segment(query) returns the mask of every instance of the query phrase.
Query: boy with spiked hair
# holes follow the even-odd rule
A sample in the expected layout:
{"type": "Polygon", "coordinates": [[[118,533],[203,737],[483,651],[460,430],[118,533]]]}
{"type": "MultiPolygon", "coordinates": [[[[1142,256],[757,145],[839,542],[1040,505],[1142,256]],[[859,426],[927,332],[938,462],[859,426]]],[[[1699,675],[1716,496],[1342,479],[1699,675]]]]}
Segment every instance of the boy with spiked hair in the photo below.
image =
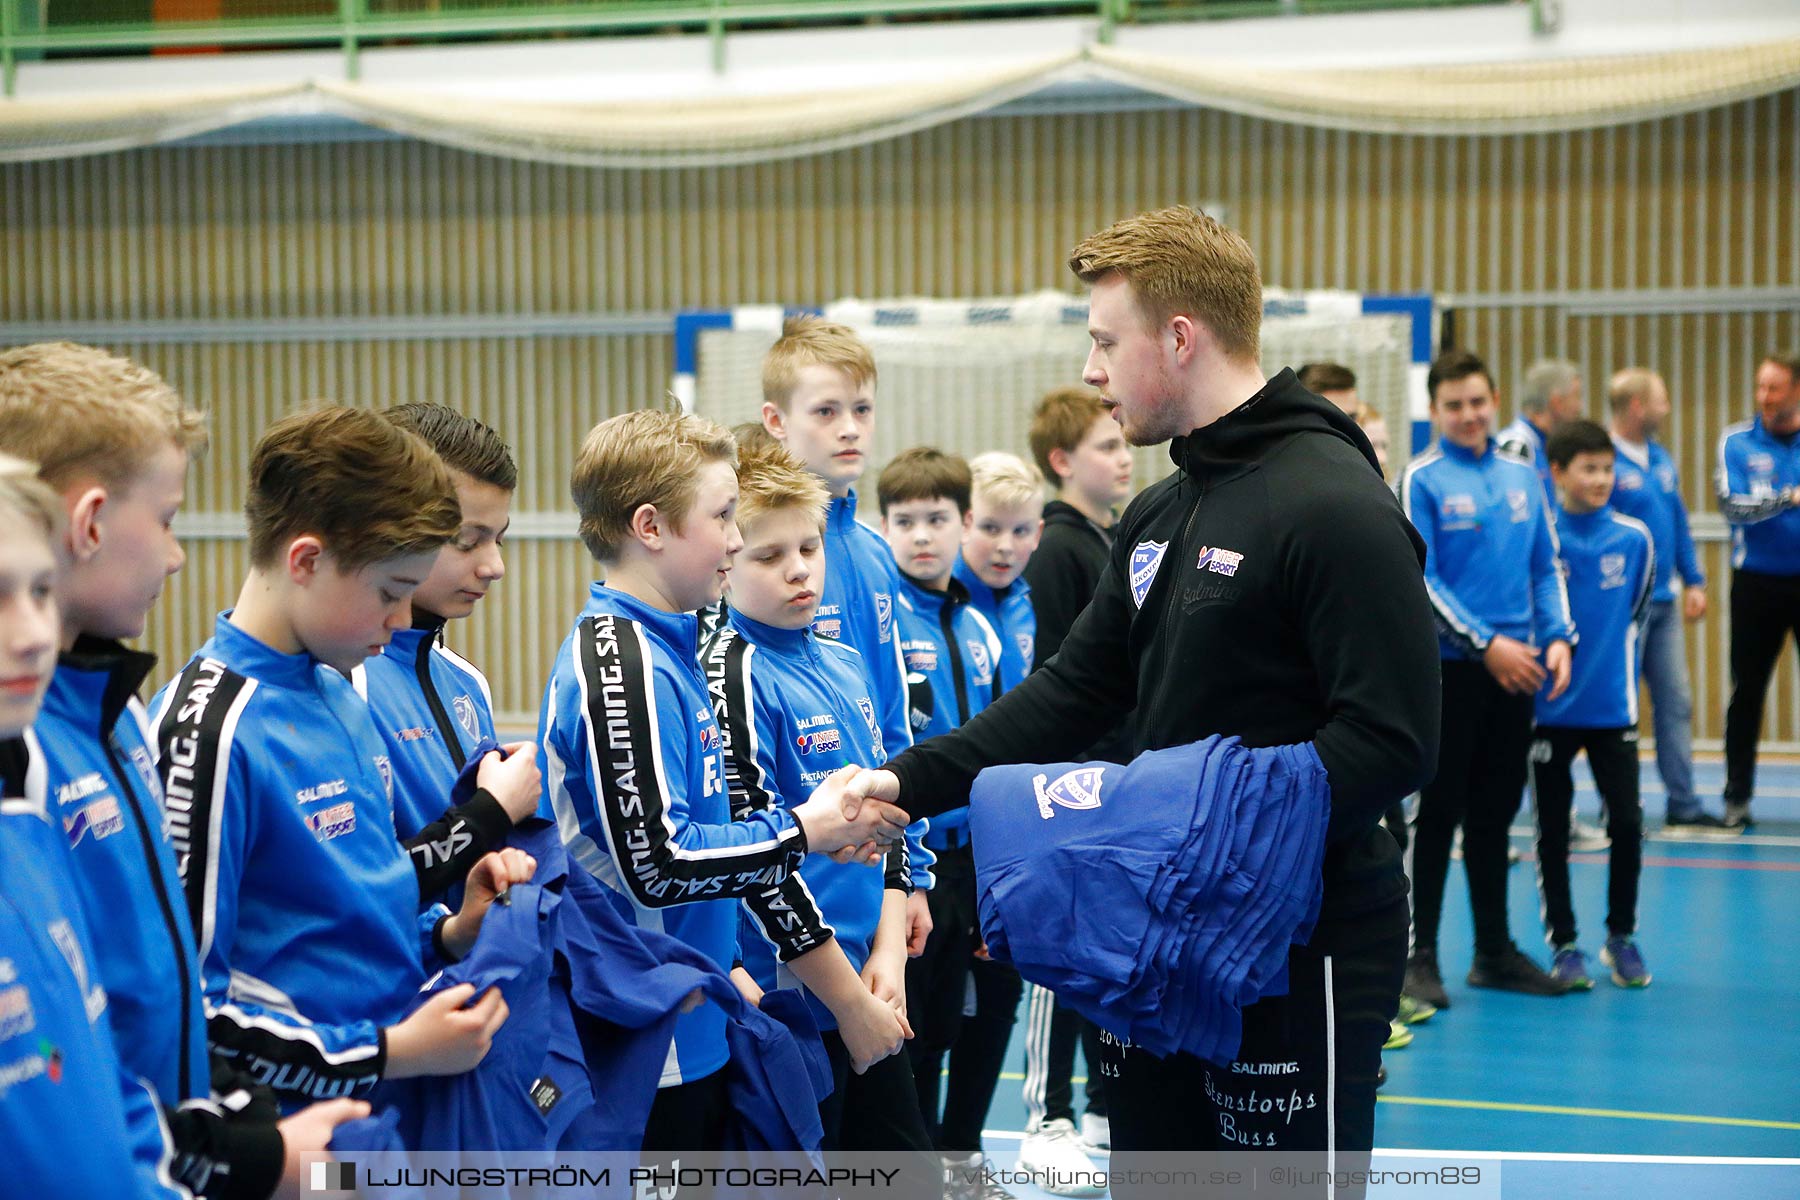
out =
{"type": "MultiPolygon", "coordinates": [[[[539,728],[551,809],[571,858],[582,867],[571,886],[599,885],[625,918],[683,940],[726,970],[735,962],[739,900],[747,901],[765,928],[780,923],[771,908],[809,850],[827,853],[896,841],[904,826],[888,808],[870,820],[844,821],[830,790],[791,809],[771,804],[733,816],[720,730],[698,658],[699,610],[719,600],[742,540],[737,527],[736,446],[727,430],[696,415],[647,409],[611,418],[590,430],[579,450],[570,484],[583,543],[605,570],[560,651],[546,691],[539,728]]],[[[726,1017],[717,1006],[681,1014],[642,1145],[649,1154],[720,1148],[728,1115],[726,1017]]],[[[741,967],[732,976],[749,996],[757,990],[741,967]]]]}
{"type": "Polygon", "coordinates": [[[301,1152],[323,1149],[335,1124],[356,1114],[361,1106],[341,1102],[317,1106],[278,1125],[275,1108],[211,1065],[192,925],[182,889],[139,689],[157,661],[122,642],[141,635],[163,581],[185,561],[170,525],[182,502],[190,459],[207,446],[203,420],[161,377],[137,364],[92,347],[50,342],[0,353],[0,449],[32,458],[63,509],[58,526],[64,560],[61,651],[37,727],[51,794],[70,850],[73,880],[91,921],[96,970],[107,992],[114,1039],[128,1074],[145,1080],[165,1109],[176,1183],[201,1194],[237,1197],[266,1197],[283,1174],[296,1174],[301,1152]]]}
{"type": "MultiPolygon", "coordinates": [[[[447,989],[412,1010],[431,960],[456,960],[471,948],[495,896],[536,869],[530,857],[511,850],[485,856],[469,871],[460,911],[431,910],[420,922],[418,878],[394,835],[392,765],[369,711],[345,677],[411,621],[409,600],[462,522],[446,467],[422,441],[367,410],[327,407],[290,415],[269,428],[253,452],[246,506],[251,567],[234,607],[219,616],[213,636],[156,699],[159,763],[200,961],[212,1048],[275,1089],[287,1107],[311,1099],[368,1094],[381,1079],[460,1074],[479,1064],[507,1011],[497,988],[476,999],[469,984],[447,989]]],[[[496,762],[484,764],[481,783],[493,790],[496,762]]]]}
{"type": "MultiPolygon", "coordinates": [[[[822,532],[829,498],[825,486],[776,443],[740,446],[738,518],[745,544],[732,571],[727,622],[704,647],[703,657],[727,751],[727,769],[734,810],[745,813],[775,802],[790,808],[839,768],[884,761],[883,745],[863,658],[853,647],[817,635],[811,628],[826,574],[822,532]]],[[[903,844],[890,854],[885,878],[859,866],[811,859],[781,887],[793,918],[785,928],[745,920],[739,943],[745,967],[762,990],[801,981],[823,1032],[836,1086],[820,1108],[827,1150],[930,1150],[905,1056],[896,1055],[912,1032],[906,1020],[906,899],[912,888],[903,844]]]]}
{"type": "Polygon", "coordinates": [[[541,778],[530,742],[503,746],[501,754],[513,769],[496,773],[497,792],[481,786],[465,804],[445,812],[443,805],[470,752],[485,738],[497,742],[490,689],[481,671],[443,644],[448,621],[466,617],[505,573],[502,549],[518,474],[510,450],[491,427],[439,404],[411,403],[384,412],[392,423],[421,437],[442,459],[453,481],[462,518],[458,533],[439,553],[426,579],[412,595],[412,622],[351,674],[356,690],[366,698],[387,747],[395,782],[395,827],[412,856],[422,900],[430,902],[461,881],[475,861],[500,844],[513,824],[535,814],[541,799],[541,778]]]}

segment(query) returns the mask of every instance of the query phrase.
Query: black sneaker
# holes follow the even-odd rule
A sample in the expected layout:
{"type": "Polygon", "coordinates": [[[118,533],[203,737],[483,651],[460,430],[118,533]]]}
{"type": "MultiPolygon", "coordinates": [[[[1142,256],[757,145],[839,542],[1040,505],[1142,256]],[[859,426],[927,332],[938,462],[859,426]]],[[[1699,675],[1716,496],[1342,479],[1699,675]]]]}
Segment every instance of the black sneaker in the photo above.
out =
{"type": "Polygon", "coordinates": [[[1738,802],[1727,801],[1724,808],[1723,826],[1737,833],[1741,833],[1755,822],[1750,813],[1750,805],[1748,801],[1738,802]]]}
{"type": "Polygon", "coordinates": [[[1444,987],[1435,949],[1416,949],[1408,961],[1402,993],[1439,1010],[1446,1010],[1452,1005],[1444,987]]]}
{"type": "Polygon", "coordinates": [[[1725,839],[1741,836],[1745,830],[1743,824],[1732,825],[1704,811],[1686,817],[1672,816],[1666,817],[1663,832],[1665,837],[1679,840],[1710,839],[1725,839]]]}
{"type": "Polygon", "coordinates": [[[1510,991],[1533,995],[1560,996],[1569,990],[1567,984],[1546,972],[1533,960],[1514,945],[1501,953],[1493,955],[1477,954],[1467,978],[1468,984],[1473,987],[1510,991]]]}

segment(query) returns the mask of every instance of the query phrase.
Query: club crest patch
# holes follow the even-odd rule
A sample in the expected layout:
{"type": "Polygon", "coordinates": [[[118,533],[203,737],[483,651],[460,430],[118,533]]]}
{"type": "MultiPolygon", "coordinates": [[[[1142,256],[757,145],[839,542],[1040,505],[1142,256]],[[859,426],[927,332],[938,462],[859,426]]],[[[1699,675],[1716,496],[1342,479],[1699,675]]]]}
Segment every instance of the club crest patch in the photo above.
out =
{"type": "Polygon", "coordinates": [[[478,719],[476,709],[471,697],[466,694],[460,694],[454,698],[452,705],[456,720],[461,728],[473,739],[479,740],[480,736],[478,719]]]}
{"type": "Polygon", "coordinates": [[[1034,775],[1033,782],[1037,804],[1041,817],[1047,820],[1053,816],[1053,805],[1073,810],[1091,810],[1101,807],[1100,795],[1105,769],[1104,765],[1079,767],[1064,773],[1053,782],[1047,782],[1048,777],[1043,774],[1034,775]]]}
{"type": "Polygon", "coordinates": [[[874,594],[878,631],[878,641],[883,644],[891,641],[893,630],[892,599],[890,593],[878,592],[874,594]]]}
{"type": "Polygon", "coordinates": [[[977,641],[966,643],[971,659],[971,663],[977,683],[991,683],[992,673],[992,666],[987,645],[982,642],[977,641]]]}
{"type": "Polygon", "coordinates": [[[1144,600],[1153,582],[1168,547],[1168,542],[1145,541],[1140,543],[1133,549],[1129,561],[1129,580],[1134,604],[1141,609],[1144,600]]]}

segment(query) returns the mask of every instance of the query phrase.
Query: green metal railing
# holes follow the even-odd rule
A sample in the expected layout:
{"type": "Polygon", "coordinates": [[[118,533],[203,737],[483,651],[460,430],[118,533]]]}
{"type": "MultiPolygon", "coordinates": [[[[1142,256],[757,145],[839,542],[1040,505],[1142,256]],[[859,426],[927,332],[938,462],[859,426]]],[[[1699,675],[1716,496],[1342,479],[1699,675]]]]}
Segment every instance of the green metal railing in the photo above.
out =
{"type": "Polygon", "coordinates": [[[150,19],[150,0],[0,0],[0,93],[12,96],[19,61],[175,49],[276,49],[335,46],[342,50],[347,78],[359,77],[359,51],[370,45],[583,34],[705,30],[712,42],[714,64],[723,70],[726,33],[736,30],[865,23],[871,20],[932,16],[946,19],[1018,16],[1087,16],[1098,19],[1100,41],[1109,41],[1116,24],[1492,4],[1507,0],[564,0],[217,0],[218,17],[150,19]]]}

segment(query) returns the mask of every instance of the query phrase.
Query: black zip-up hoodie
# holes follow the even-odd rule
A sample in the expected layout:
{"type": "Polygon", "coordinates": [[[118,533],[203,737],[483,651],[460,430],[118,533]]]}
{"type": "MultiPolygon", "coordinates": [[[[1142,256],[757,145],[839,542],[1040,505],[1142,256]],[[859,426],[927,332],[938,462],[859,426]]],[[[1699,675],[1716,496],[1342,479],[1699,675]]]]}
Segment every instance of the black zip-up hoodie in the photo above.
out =
{"type": "Polygon", "coordinates": [[[1434,620],[1422,580],[1423,544],[1384,483],[1366,437],[1341,410],[1301,388],[1291,370],[1283,370],[1250,400],[1212,424],[1172,441],[1169,452],[1179,471],[1140,494],[1123,515],[1098,590],[1053,659],[960,730],[911,748],[888,764],[902,782],[901,804],[915,819],[965,804],[974,775],[994,764],[1056,760],[1134,707],[1137,748],[1160,749],[1217,734],[1239,735],[1248,747],[1312,742],[1331,779],[1332,805],[1325,870],[1325,920],[1366,911],[1404,896],[1405,883],[1395,842],[1377,823],[1386,808],[1433,778],[1439,735],[1439,659],[1434,620]]]}

